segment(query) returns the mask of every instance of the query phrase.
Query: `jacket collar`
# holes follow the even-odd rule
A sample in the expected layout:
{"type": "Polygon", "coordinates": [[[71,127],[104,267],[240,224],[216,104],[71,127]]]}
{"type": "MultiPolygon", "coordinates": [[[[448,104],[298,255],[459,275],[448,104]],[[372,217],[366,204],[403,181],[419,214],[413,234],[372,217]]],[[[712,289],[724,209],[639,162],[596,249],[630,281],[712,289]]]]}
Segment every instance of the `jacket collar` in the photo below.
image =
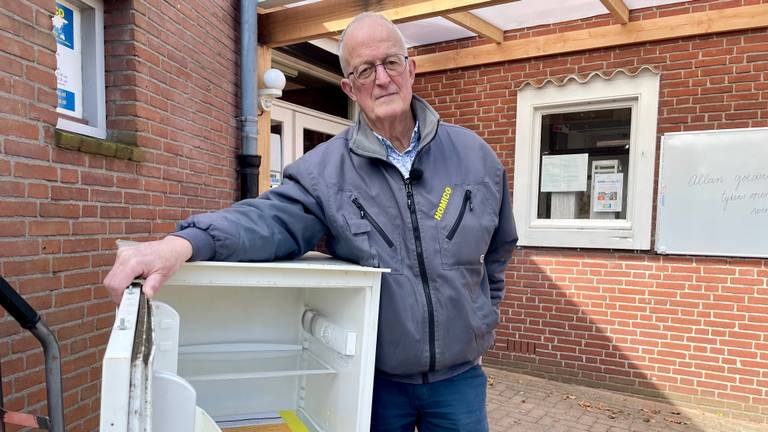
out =
{"type": "MultiPolygon", "coordinates": [[[[361,156],[372,157],[387,160],[387,154],[385,146],[377,139],[361,112],[357,118],[356,124],[352,127],[349,142],[350,149],[361,156]]],[[[419,147],[419,152],[430,143],[436,135],[438,126],[440,119],[438,114],[428,103],[418,96],[414,95],[411,102],[411,108],[416,120],[419,124],[421,139],[419,147]]]]}

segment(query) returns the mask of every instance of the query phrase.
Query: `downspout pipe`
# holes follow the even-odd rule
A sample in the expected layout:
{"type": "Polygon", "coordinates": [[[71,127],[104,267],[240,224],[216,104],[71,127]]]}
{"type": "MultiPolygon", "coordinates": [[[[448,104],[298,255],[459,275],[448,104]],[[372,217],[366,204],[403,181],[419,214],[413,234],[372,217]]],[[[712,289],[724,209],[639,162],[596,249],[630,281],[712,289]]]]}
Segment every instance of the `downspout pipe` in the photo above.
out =
{"type": "Polygon", "coordinates": [[[257,154],[258,130],[258,92],[257,73],[258,69],[257,58],[257,0],[240,0],[240,52],[241,126],[241,152],[237,157],[237,169],[240,182],[240,199],[254,198],[258,196],[259,169],[261,162],[261,156],[257,154]]]}

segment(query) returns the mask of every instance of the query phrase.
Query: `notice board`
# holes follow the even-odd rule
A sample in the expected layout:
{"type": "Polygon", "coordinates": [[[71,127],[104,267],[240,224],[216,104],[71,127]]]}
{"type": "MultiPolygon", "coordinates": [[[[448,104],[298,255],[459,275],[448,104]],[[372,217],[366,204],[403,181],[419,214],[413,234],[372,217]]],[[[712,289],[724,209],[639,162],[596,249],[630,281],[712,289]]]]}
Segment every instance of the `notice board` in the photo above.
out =
{"type": "Polygon", "coordinates": [[[662,139],[656,223],[656,252],[663,254],[685,254],[742,257],[768,257],[768,128],[754,128],[665,134],[662,139]]]}

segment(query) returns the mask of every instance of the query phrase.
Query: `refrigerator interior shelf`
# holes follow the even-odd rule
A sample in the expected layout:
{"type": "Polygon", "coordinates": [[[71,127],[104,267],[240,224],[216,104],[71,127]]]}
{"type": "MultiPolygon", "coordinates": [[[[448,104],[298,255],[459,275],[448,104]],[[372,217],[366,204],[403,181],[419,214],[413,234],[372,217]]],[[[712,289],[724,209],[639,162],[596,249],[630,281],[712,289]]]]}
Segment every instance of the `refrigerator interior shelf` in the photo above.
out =
{"type": "Polygon", "coordinates": [[[214,344],[179,347],[179,373],[191,382],[197,381],[214,380],[218,381],[302,375],[325,374],[332,374],[337,372],[309,351],[302,349],[301,345],[273,344],[214,344]]]}

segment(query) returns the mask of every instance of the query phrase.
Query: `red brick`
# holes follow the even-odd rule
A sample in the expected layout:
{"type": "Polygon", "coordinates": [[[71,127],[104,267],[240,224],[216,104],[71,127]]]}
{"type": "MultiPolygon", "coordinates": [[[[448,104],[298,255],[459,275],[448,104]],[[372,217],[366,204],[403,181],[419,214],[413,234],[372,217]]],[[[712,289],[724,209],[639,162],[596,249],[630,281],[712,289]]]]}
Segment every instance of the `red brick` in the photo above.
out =
{"type": "Polygon", "coordinates": [[[113,219],[117,218],[124,219],[129,217],[131,211],[129,207],[123,206],[106,206],[104,205],[99,207],[99,218],[113,219]]]}
{"type": "Polygon", "coordinates": [[[27,198],[35,198],[44,200],[48,200],[50,195],[49,187],[47,184],[33,183],[29,183],[27,186],[27,198]]]}
{"type": "Polygon", "coordinates": [[[85,255],[75,255],[73,256],[62,256],[53,258],[52,263],[52,270],[55,272],[61,272],[71,270],[88,268],[90,265],[90,260],[89,256],[85,255]]]}
{"type": "MultiPolygon", "coordinates": [[[[59,308],[75,304],[81,304],[92,299],[92,288],[80,288],[72,290],[69,289],[57,291],[54,296],[54,307],[59,308]]],[[[79,273],[79,274],[64,275],[65,285],[66,287],[68,283],[72,283],[77,286],[91,280],[96,279],[92,273],[79,273]]]]}
{"type": "Polygon", "coordinates": [[[88,171],[83,171],[81,174],[81,180],[82,184],[87,185],[95,185],[100,186],[113,187],[115,183],[115,176],[110,174],[95,173],[88,171]]]}
{"type": "Polygon", "coordinates": [[[121,203],[123,200],[122,191],[111,190],[93,189],[91,192],[91,201],[100,202],[121,203]]]}
{"type": "Polygon", "coordinates": [[[78,239],[64,239],[62,246],[62,251],[65,253],[73,253],[95,251],[99,251],[99,240],[91,238],[82,238],[78,239]]]}
{"type": "Polygon", "coordinates": [[[26,223],[22,221],[4,220],[0,220],[0,237],[22,237],[26,235],[26,223]]]}
{"type": "Polygon", "coordinates": [[[22,120],[17,120],[8,118],[0,117],[0,130],[2,130],[4,135],[18,137],[28,139],[38,139],[40,133],[38,125],[35,123],[22,120]]]}
{"type": "Polygon", "coordinates": [[[71,234],[70,221],[29,221],[29,235],[34,236],[66,235],[71,234]]]}
{"type": "Polygon", "coordinates": [[[0,240],[0,257],[16,257],[36,255],[40,253],[40,244],[39,240],[0,240]]]}
{"type": "Polygon", "coordinates": [[[58,180],[58,173],[57,168],[47,165],[32,164],[21,162],[16,162],[14,165],[14,175],[18,177],[25,178],[48,180],[58,180]]]}
{"type": "Polygon", "coordinates": [[[9,196],[24,197],[26,188],[25,183],[12,181],[2,180],[4,181],[0,181],[0,196],[9,196]]]}
{"type": "Polygon", "coordinates": [[[45,217],[77,218],[81,216],[81,212],[80,205],[76,204],[41,203],[40,204],[40,217],[45,217]]]}
{"type": "Polygon", "coordinates": [[[89,189],[80,187],[58,186],[53,185],[55,186],[51,186],[51,200],[72,201],[89,201],[89,189]]]}
{"type": "Polygon", "coordinates": [[[72,234],[76,235],[93,234],[105,234],[107,231],[107,225],[105,222],[96,221],[92,222],[72,222],[72,234]]]}
{"type": "Polygon", "coordinates": [[[50,258],[37,258],[29,260],[11,261],[3,262],[3,277],[9,277],[31,275],[50,272],[50,258]]]}

